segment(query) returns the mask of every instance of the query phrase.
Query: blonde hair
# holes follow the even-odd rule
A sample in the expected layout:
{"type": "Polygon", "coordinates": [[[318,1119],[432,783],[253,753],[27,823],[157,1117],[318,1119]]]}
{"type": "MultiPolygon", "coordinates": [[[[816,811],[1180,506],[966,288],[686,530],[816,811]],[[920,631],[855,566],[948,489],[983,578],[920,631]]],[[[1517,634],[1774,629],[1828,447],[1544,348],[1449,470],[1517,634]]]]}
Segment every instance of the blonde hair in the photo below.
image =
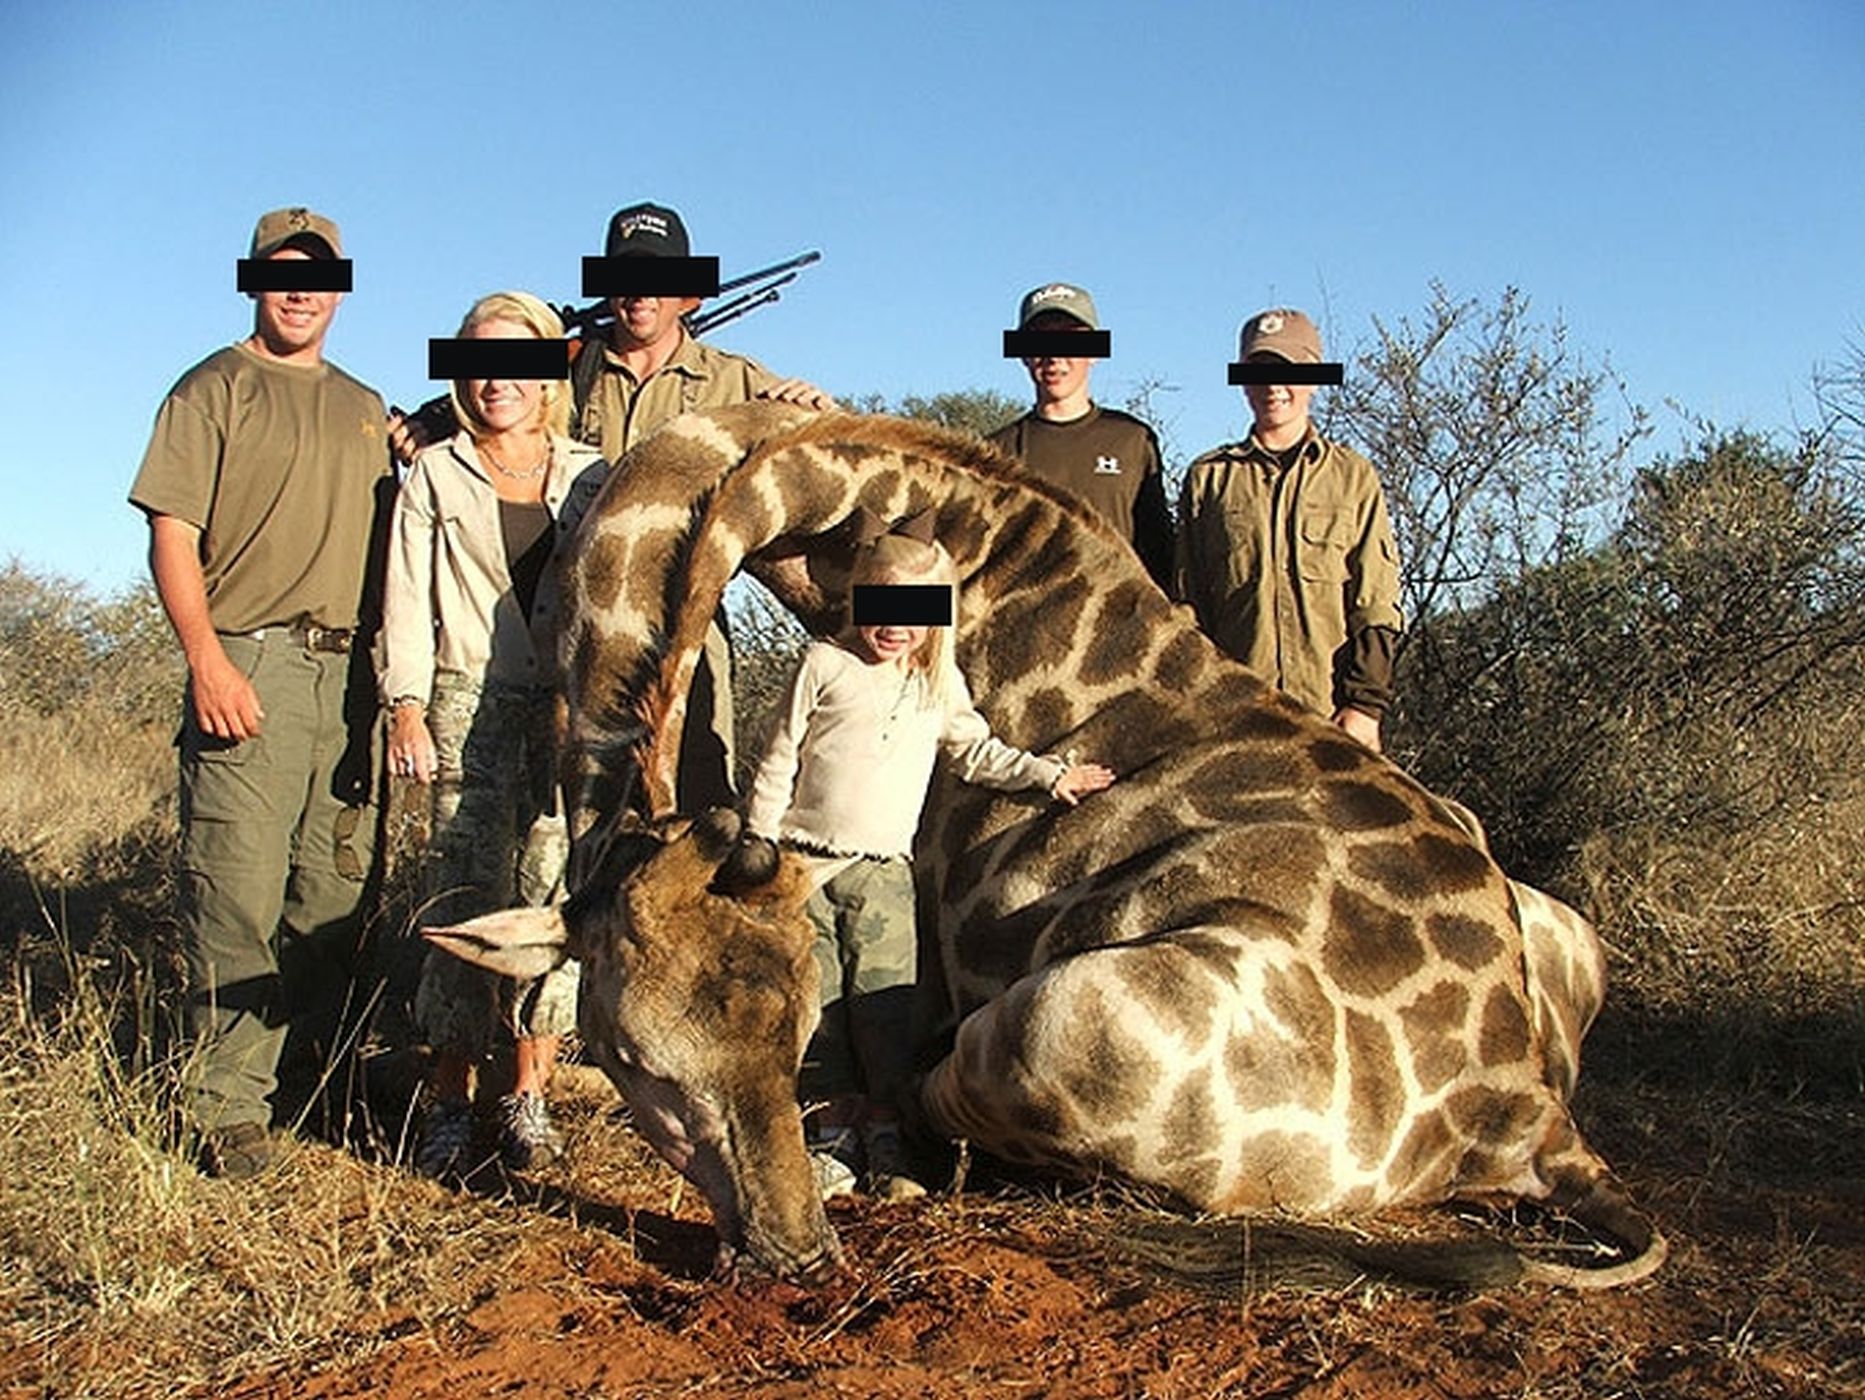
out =
{"type": "Polygon", "coordinates": [[[950,692],[948,677],[956,670],[954,635],[958,618],[958,576],[955,562],[941,544],[888,533],[857,550],[850,578],[849,629],[853,630],[853,590],[856,585],[917,584],[944,584],[952,594],[952,626],[929,626],[926,638],[907,659],[908,670],[924,676],[929,707],[943,708],[950,692]]]}
{"type": "MultiPolygon", "coordinates": [[[[509,321],[527,327],[538,339],[563,339],[566,331],[558,315],[540,299],[523,291],[503,291],[484,296],[474,303],[462,320],[457,336],[466,337],[477,327],[493,320],[509,321]]],[[[544,381],[540,413],[541,425],[553,436],[567,435],[571,413],[571,385],[568,379],[544,381]]],[[[477,439],[486,429],[472,408],[465,380],[454,380],[449,394],[459,422],[477,439]]]]}

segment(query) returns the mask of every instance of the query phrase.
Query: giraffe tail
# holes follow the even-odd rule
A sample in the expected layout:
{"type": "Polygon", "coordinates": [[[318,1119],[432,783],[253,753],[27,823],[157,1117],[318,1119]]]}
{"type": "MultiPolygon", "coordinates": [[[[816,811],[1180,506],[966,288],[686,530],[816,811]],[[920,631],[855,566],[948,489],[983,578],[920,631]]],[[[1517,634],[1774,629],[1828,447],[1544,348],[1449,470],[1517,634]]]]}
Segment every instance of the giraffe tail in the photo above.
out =
{"type": "Polygon", "coordinates": [[[1618,1246],[1619,1262],[1595,1266],[1557,1264],[1533,1258],[1524,1260],[1523,1281],[1579,1289],[1603,1289],[1635,1283],[1657,1272],[1668,1256],[1668,1242],[1654,1224],[1633,1205],[1623,1189],[1606,1174],[1579,1179],[1570,1190],[1558,1190],[1548,1202],[1598,1239],[1618,1246]]]}

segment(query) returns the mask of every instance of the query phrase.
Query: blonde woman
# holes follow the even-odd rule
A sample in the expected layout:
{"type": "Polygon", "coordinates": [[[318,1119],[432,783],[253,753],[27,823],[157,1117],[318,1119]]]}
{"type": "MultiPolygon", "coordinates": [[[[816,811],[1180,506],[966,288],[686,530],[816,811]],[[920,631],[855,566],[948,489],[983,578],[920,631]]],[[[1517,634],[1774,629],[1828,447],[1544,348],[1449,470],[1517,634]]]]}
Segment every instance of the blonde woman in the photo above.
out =
{"type": "MultiPolygon", "coordinates": [[[[963,780],[1006,790],[1040,788],[1071,804],[1114,781],[1110,769],[1026,753],[993,737],[953,659],[952,626],[854,624],[839,635],[806,648],[752,790],[746,826],[750,838],[732,859],[749,870],[767,863],[773,841],[800,851],[812,860],[817,887],[806,909],[815,927],[822,1019],[805,1059],[800,1089],[806,1101],[825,1105],[809,1119],[812,1159],[824,1197],[852,1191],[863,1154],[870,1192],[896,1201],[925,1194],[902,1160],[896,1105],[909,1070],[908,1015],[918,963],[911,847],[935,761],[942,756],[963,780]]],[[[953,592],[951,615],[957,616],[957,577],[951,555],[934,541],[894,532],[859,546],[850,585],[940,585],[953,592]]],[[[730,888],[738,873],[730,866],[721,877],[730,888]]]]}
{"type": "MultiPolygon", "coordinates": [[[[555,623],[551,561],[595,495],[608,469],[598,453],[565,435],[571,406],[568,380],[455,380],[451,396],[462,430],[418,455],[400,492],[390,543],[378,679],[390,710],[390,771],[433,784],[427,923],[450,923],[517,902],[545,904],[559,888],[568,842],[553,796],[551,742],[555,623]]],[[[415,1161],[430,1176],[463,1176],[472,1166],[474,1072],[489,1059],[501,1024],[515,1039],[515,1082],[498,1103],[498,1153],[517,1171],[560,1154],[563,1144],[549,1116],[544,1093],[562,1036],[575,1025],[577,972],[574,962],[531,984],[515,985],[438,951],[429,952],[416,994],[416,1017],[435,1055],[415,1161]]],[[[477,301],[459,328],[460,339],[563,338],[560,319],[535,296],[503,291],[477,301]]]]}

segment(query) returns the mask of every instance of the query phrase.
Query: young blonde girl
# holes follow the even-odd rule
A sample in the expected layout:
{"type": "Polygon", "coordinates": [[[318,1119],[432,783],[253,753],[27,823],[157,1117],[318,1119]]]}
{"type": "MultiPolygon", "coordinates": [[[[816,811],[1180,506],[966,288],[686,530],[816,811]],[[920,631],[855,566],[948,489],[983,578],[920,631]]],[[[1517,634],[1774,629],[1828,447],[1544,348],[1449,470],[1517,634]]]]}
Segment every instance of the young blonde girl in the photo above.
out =
{"type": "MultiPolygon", "coordinates": [[[[806,909],[815,926],[822,1020],[806,1056],[800,1089],[805,1101],[824,1105],[809,1120],[812,1156],[824,1197],[853,1190],[859,1157],[865,1154],[869,1190],[896,1201],[925,1194],[902,1160],[896,1104],[909,1070],[908,1016],[918,960],[910,850],[935,761],[942,755],[962,780],[1005,790],[1040,788],[1070,804],[1114,781],[1110,769],[1030,754],[997,740],[975,707],[953,656],[952,626],[855,623],[852,619],[838,636],[806,647],[751,793],[746,827],[752,842],[780,842],[811,859],[816,888],[806,909]]],[[[957,575],[951,556],[937,543],[896,532],[859,547],[850,585],[935,584],[950,590],[952,617],[957,614],[957,575]]]]}

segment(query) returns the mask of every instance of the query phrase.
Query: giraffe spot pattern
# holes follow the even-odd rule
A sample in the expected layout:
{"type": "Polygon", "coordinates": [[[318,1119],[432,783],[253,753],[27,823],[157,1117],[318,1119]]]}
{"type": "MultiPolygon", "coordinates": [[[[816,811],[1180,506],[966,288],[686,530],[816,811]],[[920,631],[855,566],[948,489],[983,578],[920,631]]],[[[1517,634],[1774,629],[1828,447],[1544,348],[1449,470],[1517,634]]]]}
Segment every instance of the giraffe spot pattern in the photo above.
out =
{"type": "Polygon", "coordinates": [[[1157,620],[1153,610],[1150,585],[1127,579],[1106,592],[1089,629],[1089,641],[1085,652],[1077,661],[1077,675],[1088,686],[1101,686],[1133,677],[1140,658],[1147,652],[1157,620]]]}
{"type": "Polygon", "coordinates": [[[1414,808],[1400,794],[1371,781],[1333,780],[1321,786],[1321,816],[1334,829],[1346,831],[1376,830],[1403,825],[1415,816],[1414,808]]]}
{"type": "Polygon", "coordinates": [[[1363,1166],[1370,1168],[1385,1156],[1405,1110],[1405,1095],[1391,1036],[1382,1021],[1350,1009],[1345,1012],[1345,1041],[1350,1081],[1348,1131],[1348,1148],[1363,1166]]]}
{"type": "Polygon", "coordinates": [[[1408,1188],[1440,1174],[1456,1144],[1456,1139],[1442,1110],[1434,1110],[1415,1119],[1386,1169],[1385,1180],[1390,1193],[1399,1194],[1408,1188]]]}
{"type": "Polygon", "coordinates": [[[1426,950],[1408,913],[1386,906],[1344,887],[1336,887],[1330,898],[1330,918],[1323,951],[1324,968],[1337,986],[1348,995],[1375,997],[1384,995],[1425,964],[1426,950]]]}
{"type": "Polygon", "coordinates": [[[1073,705],[1068,694],[1058,687],[1050,686],[1035,691],[1024,704],[1018,726],[1020,732],[1037,737],[1032,741],[1039,744],[1047,737],[1059,735],[1073,727],[1073,705]]]}
{"type": "Polygon", "coordinates": [[[1221,1121],[1205,1077],[1198,1075],[1184,1079],[1174,1092],[1161,1126],[1161,1143],[1157,1159],[1165,1165],[1186,1164],[1190,1159],[1209,1158],[1216,1149],[1216,1125],[1221,1121]]]}
{"type": "Polygon", "coordinates": [[[1400,1009],[1399,1015],[1410,1050],[1413,1073],[1423,1091],[1431,1094],[1449,1082],[1466,1067],[1467,1055],[1463,1031],[1470,1000],[1467,988],[1460,982],[1445,979],[1400,1009]]]}
{"type": "Polygon", "coordinates": [[[1492,868],[1489,858],[1468,839],[1453,839],[1434,833],[1424,833],[1418,837],[1416,843],[1422,864],[1428,872],[1434,889],[1449,892],[1461,892],[1479,888],[1489,879],[1492,868]]]}
{"type": "Polygon", "coordinates": [[[1279,1026],[1274,1032],[1254,1027],[1233,1033],[1225,1047],[1225,1069],[1236,1102],[1246,1111],[1289,1105],[1315,1112],[1324,1112],[1332,1096],[1335,1074],[1336,1008],[1310,968],[1298,962],[1285,967],[1270,963],[1262,973],[1262,1001],[1279,1026]]]}
{"type": "Polygon", "coordinates": [[[1191,955],[1183,953],[1172,942],[1160,942],[1121,951],[1114,964],[1120,983],[1160,1024],[1183,1041],[1195,1045],[1203,1042],[1210,1033],[1216,1002],[1216,991],[1191,955]]]}
{"type": "Polygon", "coordinates": [[[1049,1047],[1062,1089],[1097,1123],[1115,1123],[1130,1120],[1143,1109],[1153,1086],[1163,1071],[1156,1057],[1115,1019],[1103,993],[1092,989],[1081,995],[1078,1017],[1060,1037],[1061,1044],[1049,1047]]]}
{"type": "Polygon", "coordinates": [[[1318,770],[1324,773],[1337,773],[1352,772],[1364,768],[1370,761],[1365,749],[1345,739],[1322,737],[1309,744],[1308,756],[1318,770]]]}
{"type": "Polygon", "coordinates": [[[1524,1009],[1513,988],[1499,984],[1492,989],[1484,1007],[1478,1043],[1478,1053],[1483,1064],[1490,1067],[1517,1062],[1525,1058],[1529,1049],[1529,1030],[1524,1009]]]}
{"type": "Polygon", "coordinates": [[[1177,695],[1191,689],[1204,667],[1206,659],[1206,647],[1197,634],[1189,630],[1180,633],[1165,646],[1154,661],[1153,682],[1169,694],[1177,695]]]}
{"type": "Polygon", "coordinates": [[[1472,1085],[1454,1092],[1447,1099],[1445,1105],[1453,1123],[1466,1138],[1485,1148],[1493,1149],[1500,1144],[1522,1141],[1538,1110],[1536,1102],[1529,1094],[1498,1089],[1483,1085],[1472,1085]]]}
{"type": "Polygon", "coordinates": [[[1330,1146],[1313,1135],[1270,1130],[1247,1136],[1239,1156],[1237,1183],[1221,1204],[1224,1211],[1239,1212],[1281,1207],[1299,1211],[1311,1207],[1318,1199],[1317,1185],[1331,1182],[1333,1176],[1330,1146]]]}
{"type": "Polygon", "coordinates": [[[1475,970],[1493,961],[1502,950],[1502,942],[1491,928],[1481,921],[1462,915],[1440,913],[1429,916],[1426,926],[1432,944],[1442,956],[1465,970],[1475,970]]]}
{"type": "Polygon", "coordinates": [[[1352,873],[1398,899],[1415,900],[1427,896],[1436,888],[1426,863],[1421,860],[1414,844],[1399,842],[1380,842],[1354,848],[1349,855],[1348,866],[1352,873]]]}

